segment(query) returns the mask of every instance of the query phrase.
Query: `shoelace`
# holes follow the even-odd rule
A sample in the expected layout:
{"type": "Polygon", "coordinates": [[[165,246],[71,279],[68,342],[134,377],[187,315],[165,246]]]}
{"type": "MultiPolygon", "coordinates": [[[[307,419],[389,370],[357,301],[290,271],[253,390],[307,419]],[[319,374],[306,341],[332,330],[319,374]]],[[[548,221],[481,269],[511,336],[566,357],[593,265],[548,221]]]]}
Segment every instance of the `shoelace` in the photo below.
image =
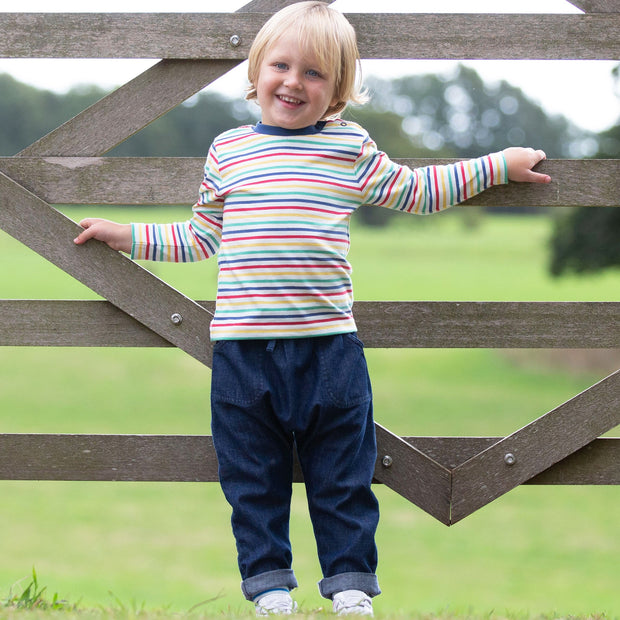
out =
{"type": "Polygon", "coordinates": [[[256,603],[256,611],[257,615],[284,614],[292,614],[296,609],[296,605],[289,594],[284,592],[275,592],[262,596],[256,603]]]}
{"type": "Polygon", "coordinates": [[[333,601],[333,611],[340,615],[352,614],[365,615],[373,615],[372,600],[364,592],[353,590],[335,594],[333,601]]]}

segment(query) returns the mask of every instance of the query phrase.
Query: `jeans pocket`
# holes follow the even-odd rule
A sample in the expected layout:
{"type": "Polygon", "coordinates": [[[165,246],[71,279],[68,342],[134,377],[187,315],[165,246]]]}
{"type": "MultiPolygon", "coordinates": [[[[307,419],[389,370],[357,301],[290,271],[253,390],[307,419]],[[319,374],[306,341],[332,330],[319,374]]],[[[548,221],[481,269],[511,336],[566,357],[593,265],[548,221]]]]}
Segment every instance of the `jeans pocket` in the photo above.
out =
{"type": "Polygon", "coordinates": [[[261,398],[265,391],[265,383],[263,377],[264,356],[260,346],[252,346],[256,343],[237,341],[217,341],[214,346],[212,370],[211,397],[214,401],[245,407],[255,405],[261,398]]]}
{"type": "Polygon", "coordinates": [[[340,408],[350,408],[372,400],[371,386],[363,344],[353,332],[331,338],[325,349],[322,361],[322,380],[324,388],[324,397],[334,406],[340,408]]]}

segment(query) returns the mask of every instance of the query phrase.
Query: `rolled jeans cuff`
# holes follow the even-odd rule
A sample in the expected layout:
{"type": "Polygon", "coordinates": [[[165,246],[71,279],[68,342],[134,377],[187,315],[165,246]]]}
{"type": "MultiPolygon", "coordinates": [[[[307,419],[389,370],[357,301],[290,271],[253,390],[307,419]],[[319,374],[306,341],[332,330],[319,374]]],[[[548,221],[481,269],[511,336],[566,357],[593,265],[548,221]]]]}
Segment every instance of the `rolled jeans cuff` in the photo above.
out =
{"type": "Polygon", "coordinates": [[[251,601],[258,595],[268,590],[279,588],[287,588],[291,590],[297,587],[298,585],[292,569],[279,569],[262,573],[246,579],[242,581],[241,586],[242,591],[246,599],[251,601]]]}
{"type": "Polygon", "coordinates": [[[318,584],[320,595],[327,599],[332,599],[334,594],[347,590],[359,590],[371,597],[378,596],[381,592],[376,575],[372,573],[348,572],[332,576],[332,577],[322,579],[318,584]]]}

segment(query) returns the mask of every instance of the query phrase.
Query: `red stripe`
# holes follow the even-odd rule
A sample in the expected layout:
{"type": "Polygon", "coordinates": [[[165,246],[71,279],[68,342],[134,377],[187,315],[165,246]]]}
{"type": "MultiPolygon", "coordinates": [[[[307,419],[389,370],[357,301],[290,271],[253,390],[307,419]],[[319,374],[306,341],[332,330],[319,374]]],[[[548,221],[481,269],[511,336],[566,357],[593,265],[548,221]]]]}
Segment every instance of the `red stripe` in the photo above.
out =
{"type": "MultiPolygon", "coordinates": [[[[291,321],[289,322],[285,321],[277,322],[243,322],[227,323],[221,327],[223,328],[241,326],[248,326],[258,328],[265,326],[284,326],[288,325],[292,326],[297,325],[306,325],[310,326],[315,324],[338,321],[342,321],[344,317],[336,317],[334,318],[330,318],[314,320],[310,322],[306,321],[291,321]]],[[[350,318],[347,314],[344,318],[346,319],[350,318]]]]}
{"type": "MultiPolygon", "coordinates": [[[[244,165],[245,163],[263,160],[267,161],[274,158],[287,157],[298,157],[307,159],[309,154],[301,152],[289,152],[275,151],[277,152],[266,154],[262,154],[237,160],[223,166],[219,169],[223,171],[232,166],[244,165]]],[[[346,162],[350,163],[356,160],[352,159],[353,158],[326,154],[314,153],[311,158],[318,158],[346,162]]]]}
{"type": "Polygon", "coordinates": [[[276,235],[278,234],[268,235],[240,236],[234,237],[226,236],[223,240],[224,242],[229,243],[238,241],[259,240],[273,240],[278,241],[288,239],[295,239],[299,240],[306,239],[317,239],[322,241],[339,242],[337,241],[348,242],[348,237],[342,235],[335,232],[333,237],[314,235],[276,235]]]}
{"type": "Polygon", "coordinates": [[[179,262],[179,243],[177,243],[177,237],[174,225],[170,227],[173,239],[174,245],[174,254],[175,262],[179,262]]]}
{"type": "Polygon", "coordinates": [[[307,264],[281,264],[274,266],[264,264],[241,266],[236,265],[232,267],[225,267],[223,266],[218,269],[221,271],[233,271],[244,270],[265,269],[269,269],[275,273],[281,269],[297,269],[301,270],[310,269],[335,269],[348,271],[352,270],[350,266],[337,263],[317,264],[307,264]]]}
{"type": "Polygon", "coordinates": [[[281,211],[285,210],[305,211],[330,214],[336,215],[340,215],[343,211],[335,211],[327,209],[313,207],[289,205],[287,206],[280,206],[277,205],[273,206],[251,207],[234,208],[228,206],[225,211],[228,213],[268,211],[272,210],[281,211]]]}
{"type": "MultiPolygon", "coordinates": [[[[254,298],[265,299],[277,298],[306,297],[310,296],[311,298],[315,298],[312,292],[310,291],[303,293],[289,293],[257,294],[229,295],[217,295],[217,300],[246,299],[250,299],[254,298]]],[[[338,297],[344,295],[349,295],[353,292],[348,289],[343,291],[331,293],[323,293],[322,297],[338,297]]]]}
{"type": "Polygon", "coordinates": [[[489,154],[487,157],[490,172],[489,173],[490,185],[494,185],[494,168],[492,159],[489,154]]]}
{"type": "Polygon", "coordinates": [[[467,185],[465,175],[464,163],[460,162],[461,177],[462,181],[463,192],[463,196],[462,200],[466,200],[468,198],[467,191],[467,185]]]}
{"type": "Polygon", "coordinates": [[[325,185],[353,190],[357,190],[356,186],[342,183],[338,183],[331,181],[318,179],[309,174],[309,177],[287,177],[283,178],[267,179],[263,181],[253,181],[251,186],[257,185],[257,186],[265,184],[275,184],[279,186],[287,182],[296,183],[308,183],[310,179],[312,183],[325,185]]]}
{"type": "Polygon", "coordinates": [[[434,179],[435,193],[435,210],[436,212],[440,210],[439,205],[439,193],[438,180],[437,167],[434,167],[433,170],[434,179]]]}
{"type": "Polygon", "coordinates": [[[381,164],[382,162],[383,156],[382,156],[378,158],[377,157],[377,161],[373,169],[366,176],[365,181],[361,184],[361,189],[364,190],[367,184],[381,164]]]}
{"type": "Polygon", "coordinates": [[[383,206],[388,202],[391,197],[391,192],[399,177],[403,174],[403,170],[400,170],[394,178],[387,191],[387,193],[385,199],[381,202],[376,205],[378,206],[383,206]]]}

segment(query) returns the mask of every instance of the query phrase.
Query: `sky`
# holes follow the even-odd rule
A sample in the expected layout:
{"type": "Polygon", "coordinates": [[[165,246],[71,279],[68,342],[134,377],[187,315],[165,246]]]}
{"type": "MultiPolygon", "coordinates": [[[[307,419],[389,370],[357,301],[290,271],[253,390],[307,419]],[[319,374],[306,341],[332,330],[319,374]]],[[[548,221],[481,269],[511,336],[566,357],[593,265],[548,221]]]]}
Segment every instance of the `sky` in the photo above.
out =
{"type": "MultiPolygon", "coordinates": [[[[487,60],[462,63],[475,68],[485,81],[492,82],[504,79],[523,90],[529,98],[540,103],[549,114],[562,114],[582,128],[596,132],[604,130],[615,124],[620,117],[620,93],[615,92],[611,72],[617,61],[493,61],[487,60]]],[[[148,60],[66,59],[0,59],[0,73],[8,73],[24,83],[61,93],[79,84],[94,84],[110,89],[130,80],[156,62],[148,60]]],[[[380,12],[571,13],[581,12],[566,0],[439,0],[424,2],[418,0],[336,0],[332,5],[344,12],[380,12]]],[[[220,12],[224,3],[227,11],[234,11],[246,4],[246,0],[178,0],[171,4],[169,0],[85,0],[20,0],[16,7],[11,3],[1,3],[0,12],[220,12]]],[[[392,77],[423,73],[449,74],[455,70],[458,61],[437,61],[374,60],[362,62],[362,74],[392,77]]],[[[246,82],[245,63],[208,87],[233,97],[243,97],[246,82]]]]}

